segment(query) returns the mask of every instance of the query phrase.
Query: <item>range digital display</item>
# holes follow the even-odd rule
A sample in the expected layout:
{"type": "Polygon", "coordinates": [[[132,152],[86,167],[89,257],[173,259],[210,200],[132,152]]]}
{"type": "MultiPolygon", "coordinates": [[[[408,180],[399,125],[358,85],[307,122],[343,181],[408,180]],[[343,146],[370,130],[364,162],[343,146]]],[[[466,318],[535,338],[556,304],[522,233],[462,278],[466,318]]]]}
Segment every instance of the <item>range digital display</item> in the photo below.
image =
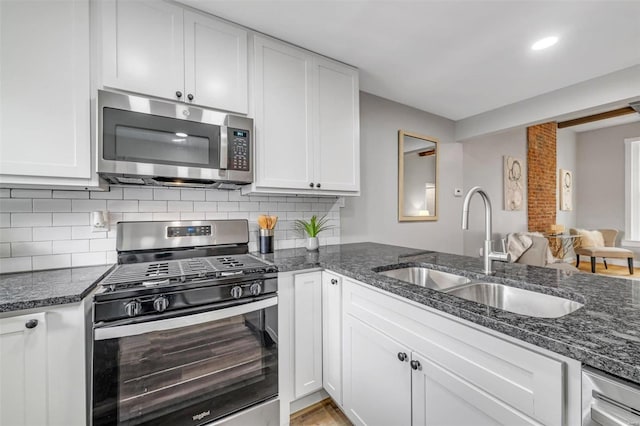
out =
{"type": "Polygon", "coordinates": [[[206,236],[211,236],[211,225],[205,226],[185,226],[171,227],[167,227],[167,238],[178,237],[206,236]]]}

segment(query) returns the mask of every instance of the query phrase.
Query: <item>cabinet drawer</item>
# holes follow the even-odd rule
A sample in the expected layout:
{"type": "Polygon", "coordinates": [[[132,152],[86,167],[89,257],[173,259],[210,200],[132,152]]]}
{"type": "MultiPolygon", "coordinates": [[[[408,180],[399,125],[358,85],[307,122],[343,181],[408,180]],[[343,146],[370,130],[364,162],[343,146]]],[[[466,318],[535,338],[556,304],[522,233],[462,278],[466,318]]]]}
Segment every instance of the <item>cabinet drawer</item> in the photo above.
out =
{"type": "Polygon", "coordinates": [[[561,425],[564,421],[563,409],[565,372],[564,363],[505,340],[466,324],[460,320],[447,317],[399,300],[394,295],[388,295],[351,280],[344,280],[344,308],[346,314],[357,318],[426,356],[429,360],[453,372],[460,377],[527,415],[549,425],[561,425]]]}

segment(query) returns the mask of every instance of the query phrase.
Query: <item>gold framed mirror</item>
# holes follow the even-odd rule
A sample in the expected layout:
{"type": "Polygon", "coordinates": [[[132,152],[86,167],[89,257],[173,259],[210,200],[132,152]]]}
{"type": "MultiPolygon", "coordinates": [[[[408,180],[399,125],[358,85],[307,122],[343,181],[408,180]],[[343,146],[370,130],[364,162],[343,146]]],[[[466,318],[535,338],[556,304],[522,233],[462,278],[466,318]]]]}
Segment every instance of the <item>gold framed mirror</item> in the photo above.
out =
{"type": "Polygon", "coordinates": [[[402,130],[398,130],[398,218],[399,222],[410,221],[434,221],[438,219],[438,146],[439,142],[437,138],[422,135],[402,130]]]}

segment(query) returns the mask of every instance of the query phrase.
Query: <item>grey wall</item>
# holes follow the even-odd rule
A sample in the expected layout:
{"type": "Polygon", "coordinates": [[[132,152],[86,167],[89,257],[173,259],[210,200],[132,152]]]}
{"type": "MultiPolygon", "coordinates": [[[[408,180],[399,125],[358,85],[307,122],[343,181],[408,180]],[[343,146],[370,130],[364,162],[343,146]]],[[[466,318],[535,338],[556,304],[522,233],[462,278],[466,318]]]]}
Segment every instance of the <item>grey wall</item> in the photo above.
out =
{"type": "MultiPolygon", "coordinates": [[[[628,124],[590,131],[577,134],[576,177],[578,184],[576,188],[576,225],[582,228],[613,228],[618,229],[623,233],[625,225],[624,174],[624,138],[640,137],[640,122],[628,124]]],[[[640,256],[640,251],[636,247],[635,252],[640,256]]],[[[619,235],[619,240],[623,235],[619,235]]]]}
{"type": "Polygon", "coordinates": [[[369,241],[462,254],[462,234],[460,223],[462,199],[453,197],[454,187],[462,187],[462,145],[454,142],[454,125],[453,121],[366,93],[360,92],[361,166],[361,197],[346,198],[346,204],[341,214],[341,239],[343,243],[369,241]],[[397,222],[397,135],[399,128],[440,139],[438,158],[439,164],[439,195],[438,220],[433,222],[397,222]]]}
{"type": "MultiPolygon", "coordinates": [[[[523,232],[527,231],[526,155],[527,151],[526,128],[521,128],[487,136],[477,137],[464,142],[463,147],[463,154],[464,170],[463,179],[465,192],[474,186],[481,186],[488,194],[492,203],[494,247],[501,248],[498,239],[511,232],[523,232]],[[503,156],[511,156],[521,159],[525,165],[523,172],[525,179],[523,208],[519,211],[504,211],[503,172],[503,156]]],[[[470,214],[469,229],[463,233],[464,255],[478,256],[478,251],[482,246],[484,238],[484,206],[481,198],[476,195],[470,204],[470,214]]]]}
{"type": "Polygon", "coordinates": [[[567,232],[569,228],[576,227],[577,201],[577,189],[581,184],[580,180],[576,178],[576,144],[577,138],[575,132],[569,129],[559,129],[557,132],[556,154],[557,162],[557,168],[571,171],[574,175],[573,184],[572,203],[573,207],[573,211],[560,211],[559,171],[557,173],[558,179],[556,179],[557,208],[556,219],[556,223],[564,225],[567,232]]]}

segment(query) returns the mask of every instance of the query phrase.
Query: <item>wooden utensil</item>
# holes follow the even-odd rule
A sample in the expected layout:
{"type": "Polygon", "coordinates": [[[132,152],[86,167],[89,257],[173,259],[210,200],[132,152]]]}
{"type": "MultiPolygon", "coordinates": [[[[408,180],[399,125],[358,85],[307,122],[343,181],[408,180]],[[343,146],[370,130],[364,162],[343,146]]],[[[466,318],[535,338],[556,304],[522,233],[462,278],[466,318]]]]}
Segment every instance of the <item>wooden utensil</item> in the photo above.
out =
{"type": "Polygon", "coordinates": [[[270,216],[270,225],[269,229],[274,229],[276,225],[278,220],[278,216],[270,216]]]}
{"type": "Polygon", "coordinates": [[[267,216],[263,215],[260,215],[258,218],[258,223],[260,228],[263,229],[269,229],[268,226],[268,221],[267,216]]]}

